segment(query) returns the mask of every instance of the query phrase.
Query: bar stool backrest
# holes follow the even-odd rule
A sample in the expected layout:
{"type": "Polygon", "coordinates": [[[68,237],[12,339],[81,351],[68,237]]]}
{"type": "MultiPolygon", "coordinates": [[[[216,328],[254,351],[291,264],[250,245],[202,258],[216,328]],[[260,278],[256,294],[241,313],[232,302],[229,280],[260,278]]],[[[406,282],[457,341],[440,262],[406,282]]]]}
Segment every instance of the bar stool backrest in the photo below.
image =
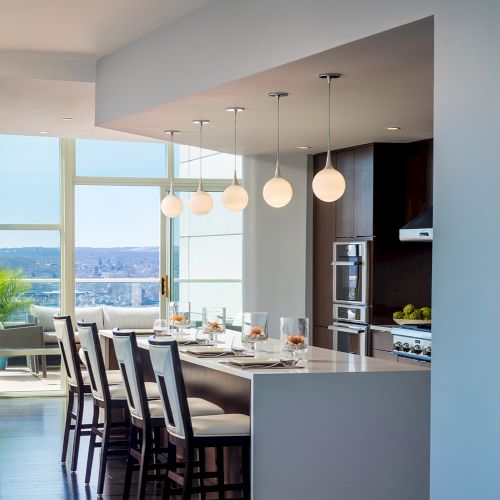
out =
{"type": "Polygon", "coordinates": [[[145,387],[141,359],[138,350],[135,332],[130,330],[113,329],[113,342],[118,363],[125,384],[129,409],[131,416],[142,420],[147,420],[150,416],[145,387]]]}
{"type": "Polygon", "coordinates": [[[57,338],[66,372],[68,383],[71,386],[83,390],[83,380],[80,365],[80,361],[77,352],[75,336],[71,318],[69,315],[59,315],[55,314],[53,318],[57,338]]]}
{"type": "Polygon", "coordinates": [[[77,321],[78,329],[81,345],[89,374],[92,393],[94,398],[103,401],[110,401],[109,387],[106,372],[98,331],[96,323],[88,323],[81,321],[77,321]]]}
{"type": "Polygon", "coordinates": [[[163,407],[168,432],[172,435],[184,439],[189,439],[193,434],[187,397],[177,343],[176,341],[162,341],[151,337],[149,340],[149,349],[152,365],[156,380],[160,390],[160,395],[163,407]]]}

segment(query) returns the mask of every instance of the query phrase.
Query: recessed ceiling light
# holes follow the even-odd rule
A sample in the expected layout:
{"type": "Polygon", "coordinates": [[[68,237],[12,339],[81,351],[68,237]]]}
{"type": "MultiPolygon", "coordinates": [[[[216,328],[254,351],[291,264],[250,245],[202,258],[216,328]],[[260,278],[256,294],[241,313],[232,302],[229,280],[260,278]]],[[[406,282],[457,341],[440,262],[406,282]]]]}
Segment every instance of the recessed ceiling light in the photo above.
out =
{"type": "Polygon", "coordinates": [[[310,149],[312,148],[309,146],[298,146],[297,149],[305,150],[310,149]]]}
{"type": "Polygon", "coordinates": [[[391,131],[397,131],[401,129],[401,127],[389,126],[384,128],[386,129],[384,130],[391,131]]]}
{"type": "Polygon", "coordinates": [[[44,135],[48,133],[47,131],[41,131],[38,133],[44,135]]]}
{"type": "Polygon", "coordinates": [[[65,121],[69,121],[72,120],[72,117],[62,117],[61,120],[65,121]]]}

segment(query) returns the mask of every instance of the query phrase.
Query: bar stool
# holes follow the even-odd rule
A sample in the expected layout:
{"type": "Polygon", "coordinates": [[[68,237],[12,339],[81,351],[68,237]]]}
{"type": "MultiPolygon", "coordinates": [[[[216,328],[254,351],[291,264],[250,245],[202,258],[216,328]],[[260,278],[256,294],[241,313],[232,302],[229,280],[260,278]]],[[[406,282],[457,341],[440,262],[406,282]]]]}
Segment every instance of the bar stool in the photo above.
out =
{"type": "MultiPolygon", "coordinates": [[[[58,344],[61,351],[61,355],[67,378],[68,386],[68,402],[66,414],[61,461],[62,463],[66,463],[67,452],[69,440],[69,434],[72,429],[75,433],[74,436],[73,451],[71,463],[71,472],[75,472],[77,468],[80,440],[81,436],[89,436],[92,423],[83,423],[84,401],[85,394],[91,394],[90,379],[88,373],[82,373],[80,366],[80,361],[77,352],[75,335],[70,315],[59,315],[57,314],[53,317],[58,344]],[[76,398],[76,413],[73,412],[75,400],[76,398]]],[[[123,381],[120,372],[116,370],[107,371],[109,383],[123,381]]]]}
{"type": "Polygon", "coordinates": [[[164,499],[179,491],[171,489],[170,479],[182,487],[182,498],[187,500],[195,493],[201,493],[204,499],[207,492],[218,491],[218,499],[223,499],[226,491],[242,491],[244,499],[250,499],[250,417],[242,414],[223,414],[204,416],[195,416],[190,410],[187,397],[177,343],[173,341],[149,338],[149,348],[153,368],[160,392],[168,434],[169,444],[167,478],[164,494],[164,499]],[[239,446],[242,452],[242,482],[237,484],[224,484],[223,455],[224,447],[239,446]],[[204,456],[206,448],[216,448],[216,460],[217,472],[206,472],[204,456]],[[183,449],[184,464],[176,463],[176,454],[173,450],[179,447],[183,449]],[[217,485],[205,485],[205,479],[217,477],[217,485]],[[193,487],[193,480],[199,480],[199,485],[193,487]],[[195,451],[200,457],[199,461],[195,461],[195,451]],[[183,474],[176,472],[183,465],[183,474]],[[194,468],[199,468],[199,473],[194,472],[194,468]]]}
{"type": "MultiPolygon", "coordinates": [[[[156,475],[148,475],[148,470],[158,471],[166,468],[166,463],[160,461],[161,455],[169,450],[160,447],[160,430],[166,426],[161,401],[148,401],[144,382],[142,362],[138,348],[135,332],[128,330],[113,329],[113,342],[118,363],[124,380],[132,428],[131,433],[123,497],[128,499],[133,470],[139,470],[139,484],[137,494],[137,499],[144,500],[146,492],[146,484],[148,480],[158,481],[160,476],[156,475]],[[137,438],[139,433],[143,434],[141,443],[137,438]],[[149,463],[151,458],[154,463],[149,463]]],[[[214,415],[224,413],[221,407],[200,398],[191,398],[189,404],[195,414],[200,415],[214,415]]]]}

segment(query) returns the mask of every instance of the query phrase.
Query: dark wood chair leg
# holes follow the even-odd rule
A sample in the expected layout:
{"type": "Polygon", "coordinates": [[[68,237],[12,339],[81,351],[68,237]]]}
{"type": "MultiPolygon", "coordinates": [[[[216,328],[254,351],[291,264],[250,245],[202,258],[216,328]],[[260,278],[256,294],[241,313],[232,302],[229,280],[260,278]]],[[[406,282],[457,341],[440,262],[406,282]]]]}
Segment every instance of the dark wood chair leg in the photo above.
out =
{"type": "Polygon", "coordinates": [[[185,450],[185,458],[184,481],[182,497],[182,500],[191,500],[191,496],[193,477],[194,450],[190,448],[185,450]]]}
{"type": "Polygon", "coordinates": [[[217,476],[218,496],[219,500],[225,498],[224,485],[224,448],[221,446],[216,446],[216,456],[217,476]]]}
{"type": "Polygon", "coordinates": [[[91,475],[92,468],[96,442],[97,434],[97,430],[99,415],[99,407],[94,404],[93,411],[93,415],[89,446],[88,453],[87,464],[85,478],[85,484],[89,484],[91,475]]]}
{"type": "Polygon", "coordinates": [[[100,463],[99,470],[99,475],[97,489],[97,494],[100,495],[102,494],[104,487],[105,476],[107,464],[107,458],[108,454],[109,444],[111,429],[111,421],[106,414],[103,429],[103,435],[101,447],[100,463]]]}
{"type": "Polygon", "coordinates": [[[124,483],[123,500],[128,500],[130,495],[130,490],[132,479],[133,467],[135,460],[132,456],[130,452],[131,449],[135,449],[137,444],[137,430],[135,427],[131,427],[130,431],[129,446],[129,453],[127,457],[127,462],[124,483]]]}
{"type": "Polygon", "coordinates": [[[143,429],[142,438],[142,442],[141,457],[139,473],[139,482],[137,496],[137,500],[144,500],[146,495],[146,491],[148,470],[148,462],[151,452],[152,442],[151,429],[147,428],[143,429]]]}
{"type": "Polygon", "coordinates": [[[68,394],[68,403],[67,407],[65,423],[63,441],[61,461],[63,463],[65,463],[67,455],[67,451],[69,439],[69,435],[71,424],[72,419],[71,415],[73,410],[74,400],[74,394],[70,391],[68,394]]]}
{"type": "Polygon", "coordinates": [[[170,500],[172,480],[169,477],[169,471],[173,470],[174,472],[176,469],[176,447],[172,443],[168,442],[167,455],[167,468],[165,476],[165,482],[162,500],[170,500]]]}
{"type": "Polygon", "coordinates": [[[200,493],[201,500],[206,500],[206,493],[205,488],[204,477],[206,473],[206,465],[205,448],[198,448],[199,460],[200,485],[201,490],[200,493]]]}
{"type": "Polygon", "coordinates": [[[246,500],[250,500],[250,485],[251,481],[250,468],[250,445],[246,444],[242,446],[242,470],[243,492],[243,498],[246,500]]]}
{"type": "Polygon", "coordinates": [[[75,425],[74,441],[72,458],[71,467],[71,472],[76,472],[77,468],[80,442],[81,432],[81,428],[83,416],[84,408],[84,394],[78,394],[77,397],[76,420],[75,425]]]}

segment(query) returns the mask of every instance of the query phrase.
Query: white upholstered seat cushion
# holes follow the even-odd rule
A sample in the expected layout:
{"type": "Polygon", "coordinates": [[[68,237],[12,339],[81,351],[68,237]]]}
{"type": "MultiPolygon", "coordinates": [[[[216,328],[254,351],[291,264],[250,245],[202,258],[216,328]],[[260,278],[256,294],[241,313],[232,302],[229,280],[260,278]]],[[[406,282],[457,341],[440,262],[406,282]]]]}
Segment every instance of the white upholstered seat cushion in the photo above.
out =
{"type": "Polygon", "coordinates": [[[221,415],[193,416],[191,420],[194,436],[199,437],[224,436],[250,436],[250,417],[242,414],[223,414],[221,415]]]}
{"type": "MultiPolygon", "coordinates": [[[[112,385],[115,384],[123,384],[123,379],[120,370],[108,370],[106,371],[108,382],[108,384],[112,385]]],[[[90,385],[90,377],[87,371],[82,371],[83,383],[86,385],[90,385]]]]}
{"type": "MultiPolygon", "coordinates": [[[[201,398],[188,398],[188,404],[191,416],[210,415],[220,415],[224,414],[224,410],[219,406],[209,401],[205,400],[201,398]]],[[[164,417],[163,408],[161,401],[150,401],[149,404],[150,414],[152,418],[164,417]]]]}
{"type": "MultiPolygon", "coordinates": [[[[124,384],[109,385],[109,389],[111,399],[116,399],[125,400],[127,396],[126,392],[126,388],[124,384]]],[[[154,400],[158,400],[160,397],[158,386],[155,382],[146,382],[145,384],[146,394],[149,399],[154,400]]]]}

